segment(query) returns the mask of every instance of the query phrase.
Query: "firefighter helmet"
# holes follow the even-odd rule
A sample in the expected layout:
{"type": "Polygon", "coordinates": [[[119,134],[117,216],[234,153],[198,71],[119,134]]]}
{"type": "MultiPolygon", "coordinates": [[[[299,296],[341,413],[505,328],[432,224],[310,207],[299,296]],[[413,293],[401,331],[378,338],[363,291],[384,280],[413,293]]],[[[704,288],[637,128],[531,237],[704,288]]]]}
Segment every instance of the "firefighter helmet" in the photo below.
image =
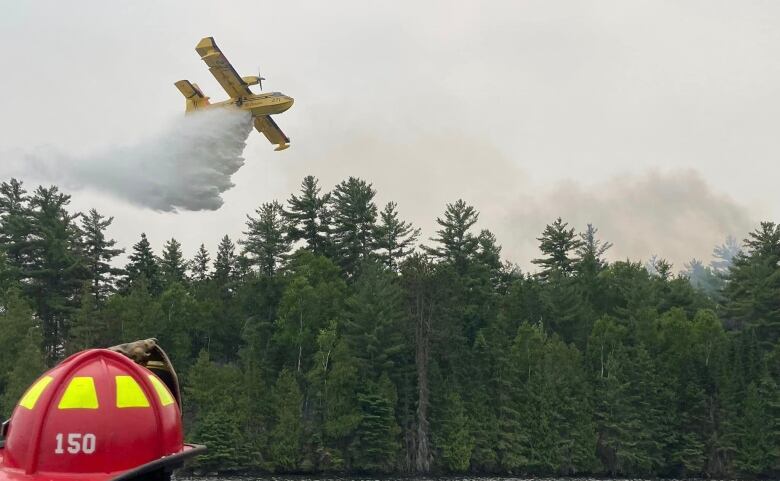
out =
{"type": "Polygon", "coordinates": [[[78,353],[68,358],[35,381],[22,397],[9,420],[3,427],[4,447],[0,448],[0,481],[90,481],[127,480],[148,472],[172,468],[206,448],[201,446],[184,444],[179,405],[169,389],[150,371],[120,353],[102,349],[94,349],[78,353]]]}

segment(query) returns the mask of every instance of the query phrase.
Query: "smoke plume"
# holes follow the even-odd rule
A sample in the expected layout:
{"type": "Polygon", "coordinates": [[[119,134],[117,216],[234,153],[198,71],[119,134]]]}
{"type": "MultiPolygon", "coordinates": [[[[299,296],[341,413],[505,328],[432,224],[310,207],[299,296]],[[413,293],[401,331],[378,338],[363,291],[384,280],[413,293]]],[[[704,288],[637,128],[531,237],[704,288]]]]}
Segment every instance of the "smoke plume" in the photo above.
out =
{"type": "Polygon", "coordinates": [[[243,151],[252,125],[248,114],[224,109],[213,109],[182,117],[172,122],[158,135],[143,140],[133,145],[113,147],[85,157],[66,156],[55,152],[26,153],[3,169],[3,177],[18,176],[40,182],[53,183],[69,189],[87,188],[102,191],[136,205],[160,211],[193,210],[217,210],[223,203],[221,195],[233,186],[231,176],[244,164],[243,151]]]}
{"type": "Polygon", "coordinates": [[[460,132],[421,132],[415,135],[406,134],[400,142],[395,135],[381,136],[354,128],[348,140],[331,150],[323,152],[306,152],[300,157],[317,161],[291,162],[281,166],[288,181],[287,191],[297,191],[297,184],[304,175],[312,174],[320,178],[326,190],[349,175],[361,177],[374,184],[381,201],[398,201],[400,214],[423,229],[422,243],[427,244],[437,228],[435,217],[442,217],[446,203],[462,198],[480,211],[479,228],[488,228],[495,233],[507,259],[531,270],[530,260],[539,256],[537,239],[546,225],[559,217],[581,232],[591,223],[599,229],[598,236],[615,244],[608,254],[609,259],[645,260],[654,255],[667,259],[679,269],[692,258],[709,258],[712,248],[730,235],[742,238],[753,228],[753,220],[745,207],[712,187],[694,170],[653,170],[625,175],[605,175],[602,179],[537,182],[529,172],[544,168],[543,162],[510,158],[492,143],[469,137],[460,132]]]}

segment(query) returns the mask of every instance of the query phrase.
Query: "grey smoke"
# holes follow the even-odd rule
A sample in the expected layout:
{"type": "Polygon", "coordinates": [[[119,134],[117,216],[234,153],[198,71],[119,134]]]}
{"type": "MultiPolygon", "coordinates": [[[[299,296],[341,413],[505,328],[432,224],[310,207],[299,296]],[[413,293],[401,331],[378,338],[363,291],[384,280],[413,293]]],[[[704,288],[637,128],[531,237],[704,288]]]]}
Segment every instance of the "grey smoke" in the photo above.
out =
{"type": "Polygon", "coordinates": [[[694,170],[652,170],[626,175],[604,175],[603,180],[589,182],[570,180],[543,183],[533,179],[534,169],[544,169],[544,163],[536,160],[511,158],[491,142],[471,137],[459,131],[441,131],[393,132],[390,126],[381,134],[353,127],[348,138],[331,150],[316,151],[308,145],[298,147],[307,150],[299,157],[310,161],[285,163],[279,167],[288,181],[287,192],[296,191],[301,178],[308,173],[321,178],[323,188],[328,189],[351,174],[374,183],[380,202],[398,201],[400,215],[423,229],[422,243],[426,243],[436,230],[435,219],[443,214],[446,203],[462,198],[481,212],[477,228],[491,228],[502,245],[504,257],[528,269],[534,269],[529,261],[539,255],[537,238],[546,225],[560,216],[578,231],[584,231],[589,222],[599,229],[598,236],[615,244],[607,253],[610,260],[645,260],[656,254],[674,264],[675,273],[691,258],[708,258],[712,248],[728,235],[743,237],[753,228],[753,220],[744,206],[714,189],[694,170]]]}
{"type": "MultiPolygon", "coordinates": [[[[599,235],[615,244],[609,252],[611,259],[649,259],[654,255],[672,262],[675,272],[683,268],[685,262],[693,258],[707,258],[714,247],[726,236],[744,236],[755,226],[746,208],[727,196],[712,189],[697,171],[690,170],[666,171],[649,171],[642,174],[617,176],[589,185],[572,182],[562,183],[532,199],[525,196],[524,206],[509,213],[507,225],[527,226],[540,232],[544,225],[560,215],[573,226],[582,230],[587,223],[592,223],[599,228],[599,235]]],[[[526,242],[536,240],[525,233],[526,242]]]]}
{"type": "MultiPolygon", "coordinates": [[[[692,258],[707,258],[713,247],[729,235],[743,238],[755,225],[746,208],[710,186],[696,170],[649,171],[621,176],[605,176],[603,180],[590,182],[571,180],[551,183],[535,180],[533,173],[545,164],[535,159],[513,159],[492,142],[469,136],[458,130],[395,131],[392,126],[380,123],[374,126],[351,125],[348,134],[329,144],[322,138],[331,132],[321,126],[306,129],[285,158],[273,157],[262,172],[273,191],[241,189],[246,193],[227,213],[199,214],[196,230],[190,217],[142,214],[145,229],[152,237],[162,239],[174,232],[191,249],[203,240],[212,248],[224,233],[241,236],[243,214],[230,216],[231,211],[249,212],[259,203],[277,199],[283,202],[291,192],[296,192],[304,175],[316,175],[326,191],[352,174],[373,183],[378,192],[378,204],[397,200],[401,216],[423,229],[422,244],[436,231],[435,219],[443,213],[446,203],[462,198],[481,211],[478,228],[489,228],[496,234],[507,259],[531,270],[530,260],[539,255],[537,238],[547,224],[559,216],[581,231],[591,222],[599,229],[599,237],[615,244],[608,254],[611,259],[645,260],[656,254],[673,263],[677,272],[692,258]]],[[[29,184],[43,177],[71,192],[76,188],[95,189],[157,211],[218,209],[222,204],[222,194],[232,187],[231,176],[244,164],[243,151],[251,125],[247,117],[221,109],[176,120],[159,135],[127,147],[106,149],[99,155],[66,158],[50,153],[35,152],[19,170],[29,184]]],[[[3,179],[13,174],[0,167],[3,179]]],[[[261,136],[257,145],[267,146],[261,136]]]]}
{"type": "Polygon", "coordinates": [[[230,178],[244,163],[243,153],[248,135],[252,127],[249,114],[223,109],[212,109],[175,119],[157,135],[128,146],[116,146],[91,155],[79,157],[38,150],[21,156],[0,170],[4,178],[15,175],[38,182],[56,184],[67,189],[87,188],[102,191],[136,205],[159,211],[194,210],[217,210],[223,203],[221,195],[233,186],[230,178]]]}

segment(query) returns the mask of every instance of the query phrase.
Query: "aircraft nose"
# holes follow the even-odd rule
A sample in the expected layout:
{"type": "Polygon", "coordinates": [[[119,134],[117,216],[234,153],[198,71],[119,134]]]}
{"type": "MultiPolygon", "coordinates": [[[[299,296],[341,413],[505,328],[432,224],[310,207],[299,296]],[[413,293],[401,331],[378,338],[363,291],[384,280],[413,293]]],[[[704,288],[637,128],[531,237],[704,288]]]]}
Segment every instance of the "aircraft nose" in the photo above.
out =
{"type": "Polygon", "coordinates": [[[292,97],[286,96],[285,97],[286,103],[288,103],[290,107],[291,106],[292,106],[294,102],[294,99],[292,97]]]}

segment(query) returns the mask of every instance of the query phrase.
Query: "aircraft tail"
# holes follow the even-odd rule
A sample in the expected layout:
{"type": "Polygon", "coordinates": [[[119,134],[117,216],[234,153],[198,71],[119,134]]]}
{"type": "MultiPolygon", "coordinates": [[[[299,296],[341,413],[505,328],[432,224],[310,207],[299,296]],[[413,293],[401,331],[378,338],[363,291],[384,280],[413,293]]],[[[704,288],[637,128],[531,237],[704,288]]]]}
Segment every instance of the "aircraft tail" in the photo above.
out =
{"type": "Polygon", "coordinates": [[[186,106],[185,111],[189,112],[208,105],[210,104],[208,97],[204,96],[197,84],[193,84],[186,80],[180,80],[174,84],[178,89],[186,98],[186,106]]]}

